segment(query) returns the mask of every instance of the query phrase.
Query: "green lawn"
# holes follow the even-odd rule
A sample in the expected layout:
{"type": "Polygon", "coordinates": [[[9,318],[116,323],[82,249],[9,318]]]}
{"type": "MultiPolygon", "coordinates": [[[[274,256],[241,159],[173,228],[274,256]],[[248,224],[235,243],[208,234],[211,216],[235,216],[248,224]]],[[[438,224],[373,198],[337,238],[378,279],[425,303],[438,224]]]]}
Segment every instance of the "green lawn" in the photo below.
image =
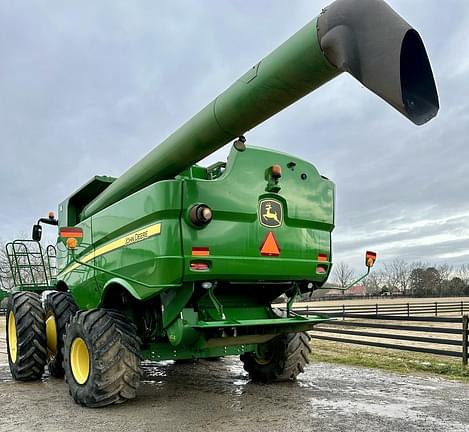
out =
{"type": "Polygon", "coordinates": [[[312,344],[313,352],[311,356],[313,362],[325,362],[373,368],[377,368],[389,371],[403,373],[417,373],[436,376],[441,376],[450,379],[469,382],[469,367],[462,367],[460,359],[433,355],[378,348],[356,346],[327,341],[313,340],[312,344]]]}

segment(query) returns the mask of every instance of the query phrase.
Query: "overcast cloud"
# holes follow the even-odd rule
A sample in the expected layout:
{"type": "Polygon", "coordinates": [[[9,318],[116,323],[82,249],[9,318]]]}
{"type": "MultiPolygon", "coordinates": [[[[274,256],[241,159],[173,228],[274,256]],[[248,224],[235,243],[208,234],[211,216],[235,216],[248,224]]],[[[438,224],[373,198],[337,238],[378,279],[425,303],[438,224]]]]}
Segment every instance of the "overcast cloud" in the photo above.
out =
{"type": "MultiPolygon", "coordinates": [[[[0,238],[7,239],[22,231],[29,233],[31,225],[96,173],[118,176],[240,76],[245,71],[319,13],[331,1],[189,1],[14,1],[0,1],[0,144],[1,148],[0,191],[0,238]]],[[[390,4],[419,30],[426,44],[439,90],[441,109],[438,117],[423,127],[416,127],[347,75],[341,76],[247,134],[248,144],[265,146],[295,154],[314,163],[321,173],[334,180],[337,188],[337,227],[334,233],[335,259],[361,266],[363,249],[377,249],[382,262],[396,257],[429,262],[469,263],[469,2],[465,0],[389,0],[390,4]]],[[[209,160],[223,159],[228,151],[224,148],[209,160]]]]}

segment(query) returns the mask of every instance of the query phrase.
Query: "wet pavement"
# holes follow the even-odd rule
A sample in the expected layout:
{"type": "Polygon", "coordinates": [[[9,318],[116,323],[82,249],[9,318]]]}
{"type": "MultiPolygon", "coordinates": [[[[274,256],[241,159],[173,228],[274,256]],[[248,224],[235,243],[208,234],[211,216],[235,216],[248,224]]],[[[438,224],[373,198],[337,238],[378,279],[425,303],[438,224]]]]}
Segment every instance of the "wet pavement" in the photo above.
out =
{"type": "Polygon", "coordinates": [[[406,376],[368,369],[318,363],[309,366],[296,382],[271,385],[259,385],[251,383],[237,358],[226,358],[217,362],[201,361],[195,364],[175,364],[171,362],[144,365],[145,375],[137,399],[127,403],[102,409],[86,409],[75,404],[68,395],[68,390],[63,381],[45,376],[42,382],[30,383],[16,383],[11,380],[4,356],[0,356],[0,431],[186,431],[293,431],[410,431],[469,432],[469,385],[431,377],[406,376]]]}

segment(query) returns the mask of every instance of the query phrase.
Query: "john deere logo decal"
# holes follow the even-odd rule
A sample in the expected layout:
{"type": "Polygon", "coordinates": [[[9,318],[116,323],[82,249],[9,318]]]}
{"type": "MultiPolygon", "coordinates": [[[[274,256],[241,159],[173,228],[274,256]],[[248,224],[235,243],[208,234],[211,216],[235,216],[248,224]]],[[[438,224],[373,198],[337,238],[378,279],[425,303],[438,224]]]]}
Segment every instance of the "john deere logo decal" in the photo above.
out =
{"type": "Polygon", "coordinates": [[[275,228],[281,226],[283,217],[282,214],[282,207],[281,203],[275,200],[269,199],[264,199],[259,202],[259,220],[261,225],[271,228],[275,228]]]}

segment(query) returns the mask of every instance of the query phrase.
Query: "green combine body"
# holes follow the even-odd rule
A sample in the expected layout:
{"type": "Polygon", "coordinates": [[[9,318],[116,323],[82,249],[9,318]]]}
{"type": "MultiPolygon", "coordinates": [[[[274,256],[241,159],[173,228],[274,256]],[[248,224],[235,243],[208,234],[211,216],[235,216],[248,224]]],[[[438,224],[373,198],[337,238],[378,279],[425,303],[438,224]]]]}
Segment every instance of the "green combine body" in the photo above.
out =
{"type": "MultiPolygon", "coordinates": [[[[106,307],[149,316],[158,324],[147,337],[149,358],[156,359],[203,357],[254,350],[252,344],[277,334],[307,329],[324,318],[278,317],[270,307],[273,300],[285,292],[291,295],[321,287],[330,272],[331,237],[334,221],[334,184],[320,175],[313,165],[292,156],[252,147],[240,151],[233,147],[225,167],[219,165],[212,170],[194,166],[172,180],[161,181],[146,187],[102,210],[76,225],[83,229],[83,241],[72,255],[63,245],[58,251],[58,288],[71,291],[79,309],[106,307]],[[214,218],[205,226],[197,226],[190,220],[190,209],[202,203],[210,208],[214,218]],[[268,192],[269,170],[274,164],[286,167],[276,185],[277,192],[268,192]],[[264,255],[261,250],[269,233],[273,234],[279,250],[278,255],[264,255]],[[226,334],[236,333],[243,338],[227,338],[226,334]],[[269,206],[273,219],[267,219],[269,206]]],[[[74,195],[59,206],[59,227],[71,225],[67,213],[75,214],[74,195]]]]}
{"type": "MultiPolygon", "coordinates": [[[[192,359],[239,355],[253,380],[267,382],[295,378],[307,362],[310,349],[306,332],[328,317],[318,315],[305,318],[290,311],[296,296],[322,288],[332,268],[331,234],[334,227],[334,185],[310,163],[284,153],[247,145],[243,134],[345,70],[415,123],[423,124],[438,113],[438,98],[428,58],[418,33],[381,0],[339,0],[251,69],[193,118],[119,178],[96,176],[59,205],[58,219],[40,220],[58,226],[56,291],[46,297],[42,327],[35,336],[46,348],[36,355],[56,377],[64,374],[76,401],[87,406],[102,406],[132,398],[138,383],[140,360],[192,359]],[[227,162],[204,168],[196,163],[231,140],[235,140],[227,162]],[[273,301],[284,294],[289,300],[283,311],[272,306],[273,301]]],[[[35,379],[43,372],[24,371],[16,330],[22,325],[14,319],[20,307],[30,304],[30,312],[39,314],[40,302],[31,292],[13,295],[7,316],[10,366],[15,379],[35,379]]],[[[36,224],[33,235],[38,240],[40,229],[36,224]]],[[[369,256],[366,263],[370,268],[375,257],[369,256]]]]}

